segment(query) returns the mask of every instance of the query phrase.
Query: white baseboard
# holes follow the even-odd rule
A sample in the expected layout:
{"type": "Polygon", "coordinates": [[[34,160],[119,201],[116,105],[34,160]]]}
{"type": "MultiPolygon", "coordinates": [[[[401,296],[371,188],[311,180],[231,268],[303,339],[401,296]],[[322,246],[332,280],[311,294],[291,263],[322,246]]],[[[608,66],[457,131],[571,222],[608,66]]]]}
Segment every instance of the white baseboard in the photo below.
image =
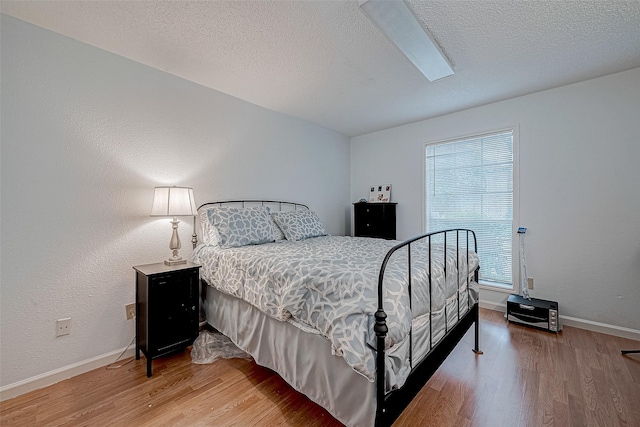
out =
{"type": "MultiPolygon", "coordinates": [[[[559,315],[561,326],[569,326],[587,330],[639,341],[640,341],[640,330],[617,326],[568,316],[559,315]]],[[[505,304],[479,300],[480,307],[506,313],[506,304],[505,304]]]]}
{"type": "Polygon", "coordinates": [[[560,315],[561,324],[564,326],[569,326],[621,337],[638,341],[640,341],[640,331],[634,329],[612,325],[583,319],[560,315]]]}
{"type": "MultiPolygon", "coordinates": [[[[125,349],[118,350],[83,361],[54,370],[1,387],[0,388],[0,401],[4,401],[35,390],[54,384],[58,382],[90,371],[114,363],[116,359],[125,349]]],[[[135,355],[135,349],[132,348],[125,351],[120,359],[125,359],[135,355]]]]}
{"type": "Polygon", "coordinates": [[[480,300],[479,303],[479,307],[489,309],[495,311],[501,311],[505,313],[506,313],[506,304],[480,300]]]}

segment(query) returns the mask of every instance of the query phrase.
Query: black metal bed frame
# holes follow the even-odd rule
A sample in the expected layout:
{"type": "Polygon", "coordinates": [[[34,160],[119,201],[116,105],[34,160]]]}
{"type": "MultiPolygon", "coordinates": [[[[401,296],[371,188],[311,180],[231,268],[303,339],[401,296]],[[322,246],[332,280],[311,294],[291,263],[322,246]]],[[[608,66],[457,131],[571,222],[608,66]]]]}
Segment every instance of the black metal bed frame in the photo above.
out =
{"type": "MultiPolygon", "coordinates": [[[[430,378],[462,338],[473,323],[475,323],[475,342],[473,351],[477,354],[483,354],[479,349],[479,311],[478,302],[471,304],[471,297],[469,285],[469,236],[473,237],[474,252],[477,252],[477,242],[475,234],[472,230],[464,229],[449,229],[421,235],[405,241],[395,246],[389,250],[383,261],[379,275],[378,284],[378,308],[375,314],[376,323],[374,329],[377,339],[376,374],[376,426],[390,426],[399,416],[430,378]],[[460,271],[458,267],[461,231],[466,235],[466,250],[467,270],[466,274],[467,298],[467,312],[460,319],[460,292],[457,292],[458,303],[457,308],[458,321],[450,330],[446,329],[445,336],[433,347],[433,323],[431,318],[429,323],[430,331],[430,351],[418,365],[413,368],[412,359],[412,331],[409,332],[409,340],[411,373],[403,386],[386,394],[385,385],[385,340],[388,330],[384,308],[383,287],[384,275],[387,264],[393,254],[406,247],[408,259],[408,287],[409,299],[411,308],[411,287],[412,283],[411,266],[411,245],[416,242],[427,240],[430,307],[429,316],[433,314],[432,281],[432,239],[439,236],[443,236],[444,252],[444,277],[447,278],[447,234],[456,233],[456,266],[459,283],[460,271]]],[[[478,268],[474,272],[474,281],[478,281],[478,268]]],[[[447,312],[445,308],[445,328],[447,328],[447,312]]]]}
{"type": "MultiPolygon", "coordinates": [[[[471,326],[475,322],[475,342],[473,350],[476,354],[483,354],[479,349],[479,309],[478,302],[472,304],[469,283],[469,259],[470,237],[472,237],[474,252],[477,252],[477,242],[475,232],[468,229],[449,229],[421,235],[400,243],[389,250],[382,263],[378,280],[378,308],[375,314],[376,323],[374,327],[377,341],[376,372],[376,412],[375,423],[377,427],[390,426],[400,415],[455,347],[471,326]],[[385,393],[385,338],[388,330],[384,308],[383,287],[385,269],[392,255],[396,252],[406,247],[408,256],[408,286],[409,300],[411,306],[411,244],[426,239],[428,252],[430,309],[429,316],[433,311],[432,284],[431,280],[432,274],[431,243],[433,239],[442,236],[444,244],[444,273],[446,279],[447,253],[447,234],[456,232],[456,268],[460,277],[458,265],[460,245],[460,232],[466,235],[466,249],[467,269],[466,273],[467,299],[467,312],[460,318],[460,295],[458,291],[458,322],[450,329],[446,329],[445,336],[433,347],[433,322],[430,320],[430,352],[414,367],[412,363],[412,331],[409,332],[411,373],[401,388],[385,393]]],[[[233,200],[204,203],[198,207],[198,211],[205,206],[235,204],[245,208],[247,204],[254,205],[277,205],[280,211],[283,205],[292,206],[293,210],[309,209],[307,205],[293,202],[262,200],[233,200]]],[[[196,220],[194,216],[193,247],[197,245],[196,220]]],[[[478,267],[473,271],[474,281],[478,281],[478,267]]],[[[445,329],[448,324],[445,308],[445,329]]]]}
{"type": "Polygon", "coordinates": [[[281,210],[283,205],[293,206],[293,209],[296,210],[299,208],[309,209],[307,205],[299,203],[293,202],[282,201],[264,200],[231,200],[229,201],[220,201],[208,202],[203,204],[198,207],[198,210],[206,206],[212,205],[216,205],[220,206],[228,204],[240,204],[243,208],[248,204],[265,206],[265,204],[272,205],[279,205],[279,209],[281,210]]]}

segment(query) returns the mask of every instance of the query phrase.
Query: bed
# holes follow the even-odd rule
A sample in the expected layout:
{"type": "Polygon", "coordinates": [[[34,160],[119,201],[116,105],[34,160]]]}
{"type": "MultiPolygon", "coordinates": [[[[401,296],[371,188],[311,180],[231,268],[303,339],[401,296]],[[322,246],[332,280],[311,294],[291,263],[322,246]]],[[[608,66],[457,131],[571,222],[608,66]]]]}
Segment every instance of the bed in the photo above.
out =
{"type": "Polygon", "coordinates": [[[290,202],[245,200],[206,203],[198,209],[202,240],[194,249],[192,260],[202,266],[202,304],[207,323],[231,339],[238,347],[252,355],[256,363],[274,370],[293,387],[323,407],[346,426],[390,426],[440,365],[471,326],[475,323],[475,353],[481,353],[478,346],[478,261],[475,235],[472,230],[456,229],[421,235],[403,242],[379,239],[327,235],[316,214],[305,205],[290,202]]]}

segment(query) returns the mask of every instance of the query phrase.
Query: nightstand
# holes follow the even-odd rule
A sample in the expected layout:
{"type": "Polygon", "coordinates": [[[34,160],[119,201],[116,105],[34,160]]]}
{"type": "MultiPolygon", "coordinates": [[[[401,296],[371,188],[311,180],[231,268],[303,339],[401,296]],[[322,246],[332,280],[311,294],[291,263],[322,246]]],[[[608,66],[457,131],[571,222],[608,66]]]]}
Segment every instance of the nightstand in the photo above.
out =
{"type": "Polygon", "coordinates": [[[152,359],[183,349],[192,344],[199,332],[199,271],[200,265],[188,262],[185,264],[169,266],[161,263],[133,266],[136,273],[136,359],[140,359],[140,350],[144,354],[147,360],[147,377],[152,376],[152,359]]]}
{"type": "Polygon", "coordinates": [[[369,237],[389,239],[396,239],[396,203],[354,203],[354,236],[359,237],[369,237]]]}

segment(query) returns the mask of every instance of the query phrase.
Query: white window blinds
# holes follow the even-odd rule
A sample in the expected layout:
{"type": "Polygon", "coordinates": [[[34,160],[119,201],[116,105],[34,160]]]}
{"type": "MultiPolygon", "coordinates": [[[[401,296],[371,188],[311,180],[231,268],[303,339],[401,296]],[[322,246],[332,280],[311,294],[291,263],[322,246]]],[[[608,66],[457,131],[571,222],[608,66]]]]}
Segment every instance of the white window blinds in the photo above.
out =
{"type": "Polygon", "coordinates": [[[475,231],[478,243],[482,280],[500,286],[512,286],[513,174],[513,131],[509,130],[452,141],[426,145],[426,231],[430,232],[450,228],[467,228],[475,231]]]}

